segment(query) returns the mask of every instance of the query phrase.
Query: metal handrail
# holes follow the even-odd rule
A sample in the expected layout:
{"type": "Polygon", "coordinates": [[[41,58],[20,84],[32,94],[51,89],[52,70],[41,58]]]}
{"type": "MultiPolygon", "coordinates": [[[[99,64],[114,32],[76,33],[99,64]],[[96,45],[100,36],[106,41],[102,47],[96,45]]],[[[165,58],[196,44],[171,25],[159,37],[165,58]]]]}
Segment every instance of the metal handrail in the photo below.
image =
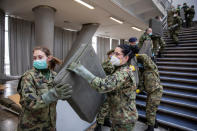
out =
{"type": "Polygon", "coordinates": [[[163,5],[166,12],[166,14],[163,18],[162,21],[162,25],[163,29],[167,29],[167,25],[168,27],[167,22],[167,11],[170,7],[172,3],[172,0],[171,1],[167,0],[159,0],[161,4],[162,5],[163,5]]]}

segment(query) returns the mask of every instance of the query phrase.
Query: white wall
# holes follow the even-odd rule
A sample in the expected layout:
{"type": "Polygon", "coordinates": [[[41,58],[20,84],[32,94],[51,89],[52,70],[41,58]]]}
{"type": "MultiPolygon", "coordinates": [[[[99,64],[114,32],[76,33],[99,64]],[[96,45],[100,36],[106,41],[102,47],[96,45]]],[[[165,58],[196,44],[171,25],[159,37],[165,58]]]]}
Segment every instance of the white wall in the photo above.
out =
{"type": "Polygon", "coordinates": [[[192,20],[197,21],[197,0],[173,0],[173,4],[176,8],[179,3],[182,7],[183,3],[187,3],[187,5],[191,7],[191,5],[194,5],[195,9],[195,13],[196,11],[194,19],[192,20]]]}

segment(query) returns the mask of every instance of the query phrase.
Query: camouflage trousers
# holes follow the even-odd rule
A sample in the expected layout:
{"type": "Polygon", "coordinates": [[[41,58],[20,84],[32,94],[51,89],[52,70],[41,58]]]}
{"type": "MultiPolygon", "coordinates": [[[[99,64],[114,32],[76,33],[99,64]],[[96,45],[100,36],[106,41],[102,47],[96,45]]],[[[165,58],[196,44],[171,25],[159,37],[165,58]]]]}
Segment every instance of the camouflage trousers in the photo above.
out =
{"type": "Polygon", "coordinates": [[[157,37],[153,39],[153,52],[155,56],[158,55],[158,52],[162,52],[165,46],[165,40],[164,42],[163,38],[159,37],[157,37]]]}
{"type": "Polygon", "coordinates": [[[179,40],[178,39],[178,35],[179,31],[175,31],[177,30],[173,31],[175,30],[171,31],[170,30],[170,35],[174,42],[177,44],[179,40]]]}
{"type": "Polygon", "coordinates": [[[56,131],[56,128],[49,125],[42,123],[44,124],[40,124],[34,125],[31,129],[30,127],[28,128],[22,126],[21,127],[19,123],[17,131],[56,131]]]}
{"type": "Polygon", "coordinates": [[[155,124],[156,117],[156,113],[158,109],[159,104],[160,106],[160,102],[162,95],[163,89],[161,88],[159,88],[157,89],[153,92],[149,94],[147,94],[146,105],[146,113],[147,125],[149,125],[154,126],[155,124]]]}
{"type": "Polygon", "coordinates": [[[108,99],[106,99],[101,107],[96,119],[97,123],[103,125],[104,123],[105,118],[109,118],[110,117],[109,110],[109,104],[107,100],[108,99]]]}
{"type": "Polygon", "coordinates": [[[186,27],[192,27],[192,19],[194,18],[187,18],[186,23],[186,27]]]}
{"type": "Polygon", "coordinates": [[[111,131],[132,131],[134,129],[135,125],[135,123],[121,124],[114,124],[113,122],[112,126],[111,131]]]}

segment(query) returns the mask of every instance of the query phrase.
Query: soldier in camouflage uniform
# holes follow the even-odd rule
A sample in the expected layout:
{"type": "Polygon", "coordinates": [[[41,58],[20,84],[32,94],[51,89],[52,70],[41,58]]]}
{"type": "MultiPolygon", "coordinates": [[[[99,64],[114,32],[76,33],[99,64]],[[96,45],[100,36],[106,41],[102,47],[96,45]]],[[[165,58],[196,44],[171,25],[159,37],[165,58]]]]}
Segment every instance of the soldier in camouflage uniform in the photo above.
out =
{"type": "Polygon", "coordinates": [[[187,22],[188,18],[188,14],[189,6],[188,7],[187,3],[184,3],[182,7],[184,11],[185,18],[186,22],[186,27],[188,22],[188,20],[187,22]]]}
{"type": "Polygon", "coordinates": [[[143,45],[144,43],[144,41],[149,40],[151,40],[152,33],[152,29],[151,28],[147,28],[149,29],[146,29],[145,33],[140,37],[138,47],[140,50],[143,45]]]}
{"type": "MultiPolygon", "coordinates": [[[[98,114],[96,119],[97,123],[97,125],[94,130],[95,131],[101,131],[101,125],[111,127],[111,123],[109,118],[110,116],[109,108],[109,104],[107,98],[107,96],[106,97],[106,98],[103,104],[100,108],[100,110],[98,114]]],[[[108,59],[104,62],[103,61],[102,66],[104,70],[106,75],[109,75],[113,73],[115,69],[115,67],[111,64],[110,60],[113,55],[114,49],[111,50],[107,52],[108,59]]],[[[107,92],[106,94],[107,95],[107,92]]]]}
{"type": "Polygon", "coordinates": [[[176,12],[177,10],[179,17],[180,15],[181,5],[177,5],[176,12]]]}
{"type": "Polygon", "coordinates": [[[172,7],[167,11],[167,21],[168,27],[172,25],[174,12],[175,12],[174,6],[170,6],[172,7]]]}
{"type": "MultiPolygon", "coordinates": [[[[161,57],[161,53],[163,50],[165,46],[165,42],[161,36],[156,35],[152,35],[151,38],[153,42],[153,52],[154,56],[157,56],[158,54],[158,57],[161,57]]],[[[160,16],[156,16],[155,19],[159,21],[161,21],[161,17],[160,16]]]]}
{"type": "Polygon", "coordinates": [[[156,114],[158,107],[159,106],[163,91],[163,88],[161,84],[160,83],[160,79],[158,69],[154,62],[152,61],[150,57],[149,57],[145,54],[136,54],[138,61],[138,62],[142,63],[144,68],[142,74],[143,79],[144,83],[145,91],[147,92],[146,107],[146,116],[148,128],[147,127],[146,131],[154,131],[154,129],[156,118],[156,114]]]}
{"type": "Polygon", "coordinates": [[[191,27],[192,26],[192,22],[195,15],[195,12],[194,5],[192,5],[191,8],[188,9],[187,14],[187,20],[185,21],[187,21],[186,25],[188,26],[186,27],[191,27]]]}
{"type": "Polygon", "coordinates": [[[175,42],[176,46],[178,45],[178,40],[179,42],[178,38],[178,34],[180,31],[180,30],[182,23],[181,18],[179,17],[177,12],[174,13],[173,21],[172,25],[169,27],[168,28],[169,32],[170,30],[170,35],[174,42],[175,42]]]}
{"type": "Polygon", "coordinates": [[[24,73],[20,80],[18,85],[17,90],[20,95],[20,103],[22,107],[22,111],[19,118],[18,131],[55,131],[56,129],[56,102],[58,99],[65,100],[71,97],[72,90],[70,86],[66,84],[61,84],[55,85],[53,82],[54,78],[57,74],[52,70],[57,63],[57,58],[55,58],[50,55],[50,51],[46,48],[42,47],[38,47],[34,49],[33,54],[33,64],[34,68],[24,73]]]}
{"type": "Polygon", "coordinates": [[[126,44],[122,44],[115,48],[114,54],[110,60],[111,63],[116,67],[113,73],[109,75],[104,78],[100,78],[95,76],[84,67],[83,65],[79,64],[73,62],[68,68],[68,70],[70,70],[74,72],[82,77],[87,80],[91,87],[101,93],[109,93],[108,96],[108,100],[110,112],[110,120],[112,120],[112,130],[115,131],[132,131],[136,122],[138,118],[138,114],[137,112],[135,98],[136,100],[136,92],[135,94],[136,87],[136,83],[131,69],[128,64],[129,64],[130,59],[134,57],[134,52],[131,51],[131,47],[126,44]]]}

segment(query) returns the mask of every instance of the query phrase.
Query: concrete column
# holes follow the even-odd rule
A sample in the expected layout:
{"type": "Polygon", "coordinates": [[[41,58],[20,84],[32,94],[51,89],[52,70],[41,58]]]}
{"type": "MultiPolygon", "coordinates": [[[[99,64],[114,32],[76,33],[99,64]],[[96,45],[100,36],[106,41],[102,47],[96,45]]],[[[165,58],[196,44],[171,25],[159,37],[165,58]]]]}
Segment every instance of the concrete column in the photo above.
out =
{"type": "Polygon", "coordinates": [[[40,6],[35,7],[31,10],[34,12],[35,20],[35,46],[44,46],[50,49],[51,52],[53,52],[54,35],[54,17],[56,10],[55,8],[48,6],[44,5],[40,5],[40,6]]]}

